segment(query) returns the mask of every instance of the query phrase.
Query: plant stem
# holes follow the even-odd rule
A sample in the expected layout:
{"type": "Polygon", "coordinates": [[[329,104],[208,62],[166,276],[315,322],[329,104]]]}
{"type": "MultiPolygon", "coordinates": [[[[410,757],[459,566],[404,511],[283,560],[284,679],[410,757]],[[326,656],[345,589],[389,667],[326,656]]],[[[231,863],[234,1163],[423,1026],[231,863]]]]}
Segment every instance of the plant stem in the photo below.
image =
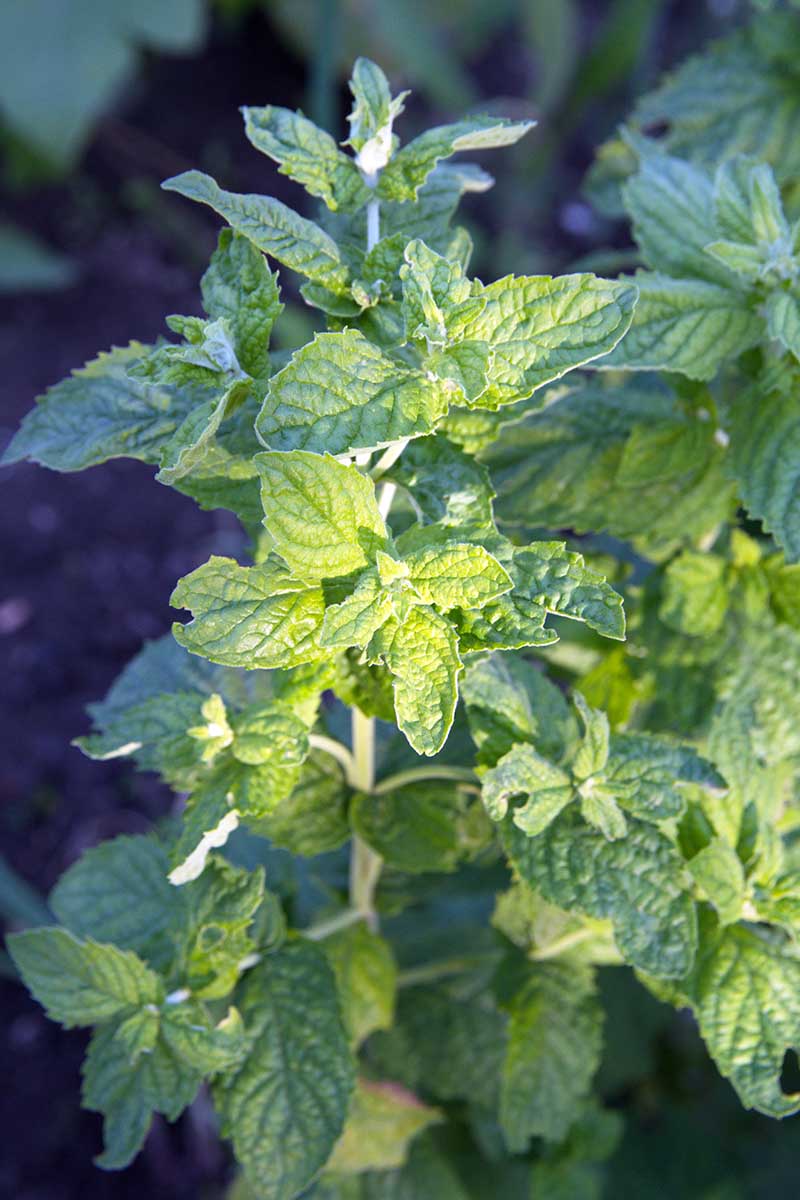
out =
{"type": "Polygon", "coordinates": [[[595,929],[588,927],[583,927],[552,942],[532,952],[530,956],[533,960],[540,961],[548,960],[559,956],[566,951],[584,942],[598,933],[595,929]]]}
{"type": "Polygon", "coordinates": [[[336,932],[364,919],[363,914],[350,907],[335,916],[313,925],[302,931],[304,938],[317,941],[323,940],[336,932]]]}
{"type": "Polygon", "coordinates": [[[397,977],[397,984],[398,988],[413,986],[464,973],[481,964],[485,959],[478,956],[447,959],[424,964],[400,972],[397,977]]]}
{"type": "Polygon", "coordinates": [[[344,769],[347,781],[351,786],[355,786],[355,761],[349,749],[342,743],[325,735],[311,733],[309,737],[309,743],[312,748],[322,751],[337,760],[344,769]]]}
{"type": "MultiPolygon", "coordinates": [[[[350,898],[352,908],[362,916],[372,931],[377,930],[378,920],[374,905],[374,894],[382,866],[382,859],[355,833],[352,840],[350,868],[350,898]]],[[[354,763],[353,786],[363,792],[372,793],[374,786],[375,762],[375,720],[366,716],[355,706],[352,710],[352,750],[354,763]]]]}
{"type": "Polygon", "coordinates": [[[480,790],[476,775],[471,769],[445,765],[429,765],[405,770],[386,777],[373,787],[373,795],[382,795],[410,783],[432,780],[448,780],[458,782],[465,785],[478,794],[480,790]]]}

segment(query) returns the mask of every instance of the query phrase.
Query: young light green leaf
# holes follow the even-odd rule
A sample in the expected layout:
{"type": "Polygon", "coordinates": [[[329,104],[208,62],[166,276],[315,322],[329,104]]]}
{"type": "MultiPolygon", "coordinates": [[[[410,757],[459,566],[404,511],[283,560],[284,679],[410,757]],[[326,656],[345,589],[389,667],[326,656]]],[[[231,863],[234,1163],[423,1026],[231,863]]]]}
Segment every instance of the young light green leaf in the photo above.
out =
{"type": "Polygon", "coordinates": [[[576,691],[573,695],[573,702],[582,722],[584,730],[582,739],[571,762],[571,770],[576,780],[583,781],[602,771],[608,761],[609,747],[609,721],[605,713],[590,706],[580,692],[576,691]]]}
{"type": "Polygon", "coordinates": [[[727,565],[724,559],[716,555],[686,550],[670,563],[665,573],[659,615],[666,624],[679,632],[695,637],[707,637],[715,633],[722,625],[728,608],[729,598],[726,580],[727,565]]]}
{"type": "Polygon", "coordinates": [[[274,547],[298,578],[310,583],[348,575],[368,565],[387,541],[386,527],[378,509],[373,482],[354,466],[346,466],[327,455],[321,456],[305,451],[293,451],[289,453],[268,452],[258,455],[256,460],[262,481],[262,498],[265,514],[264,523],[273,539],[274,547]]]}
{"type": "Polygon", "coordinates": [[[319,334],[293,356],[289,363],[272,379],[255,427],[263,443],[278,451],[305,450],[336,455],[385,445],[400,439],[430,433],[448,409],[452,394],[444,384],[428,378],[424,373],[393,360],[356,329],[319,334]]]}
{"type": "Polygon", "coordinates": [[[353,593],[341,603],[326,608],[320,639],[321,646],[366,647],[373,636],[393,614],[392,596],[383,586],[377,573],[370,571],[364,573],[353,593]]]}
{"type": "Polygon", "coordinates": [[[160,1003],[163,994],[160,979],[133,952],[120,950],[116,946],[80,939],[62,928],[44,927],[9,935],[8,941],[9,951],[24,982],[52,1019],[67,1027],[97,1024],[133,1008],[160,1003]]]}
{"type": "Polygon", "coordinates": [[[323,949],[335,973],[345,1026],[355,1048],[376,1030],[392,1028],[394,1017],[397,969],[389,943],[370,930],[363,921],[330,935],[323,943],[323,949]]]}
{"type": "Polygon", "coordinates": [[[510,800],[517,796],[526,796],[528,802],[512,809],[511,817],[515,824],[529,836],[534,836],[542,832],[574,797],[574,788],[570,775],[540,755],[529,745],[522,744],[512,748],[483,778],[482,796],[488,813],[496,821],[501,821],[508,811],[510,800]]]}
{"type": "Polygon", "coordinates": [[[393,145],[392,125],[395,119],[403,110],[406,91],[392,99],[388,80],[379,66],[365,57],[358,57],[355,62],[349,84],[354,100],[353,108],[347,119],[351,128],[348,142],[356,151],[356,162],[360,170],[367,176],[372,176],[384,166],[392,153],[393,145]]]}
{"type": "Polygon", "coordinates": [[[535,122],[525,121],[517,122],[485,116],[477,116],[446,126],[435,127],[418,136],[396,153],[381,174],[377,191],[382,199],[403,202],[417,200],[418,192],[440,160],[460,151],[481,150],[514,144],[534,126],[535,122]]]}
{"type": "Polygon", "coordinates": [[[525,983],[515,992],[508,1005],[509,1016],[508,1045],[503,1070],[500,1104],[500,1120],[509,1150],[513,1153],[526,1153],[531,1136],[557,1142],[563,1139],[574,1121],[576,1112],[589,1093],[592,1077],[599,1064],[602,1046],[603,1011],[596,993],[593,972],[587,967],[569,962],[546,962],[533,966],[525,983]]]}
{"type": "Polygon", "coordinates": [[[730,288],[697,279],[672,279],[666,276],[639,272],[635,277],[639,297],[632,326],[623,341],[599,364],[604,368],[625,368],[637,370],[665,370],[677,372],[697,380],[711,380],[726,359],[734,358],[757,343],[762,334],[763,325],[755,309],[741,294],[730,288]]]}
{"type": "Polygon", "coordinates": [[[784,1093],[779,1083],[786,1050],[796,1049],[800,1040],[800,963],[794,955],[756,930],[738,924],[705,935],[688,989],[704,1040],[721,1073],[731,1080],[745,1106],[774,1117],[785,1117],[800,1110],[800,1095],[784,1093]]]}
{"type": "Polygon", "coordinates": [[[236,1157],[265,1200],[290,1200],[306,1187],[327,1160],[343,1128],[354,1080],[354,1069],[347,1036],[342,1023],[333,973],[322,954],[307,941],[287,944],[246,975],[239,1003],[252,1048],[240,1069],[222,1077],[213,1090],[224,1133],[232,1139],[236,1157]]]}
{"type": "Polygon", "coordinates": [[[208,175],[193,169],[165,181],[162,188],[207,205],[223,217],[234,230],[247,238],[254,246],[301,274],[337,292],[344,291],[349,273],[335,242],[316,224],[300,216],[278,200],[255,194],[241,195],[225,191],[208,175]]]}
{"type": "Polygon", "coordinates": [[[162,448],[198,400],[207,400],[207,393],[203,389],[185,390],[178,395],[172,387],[154,385],[145,380],[134,379],[127,373],[130,367],[148,353],[149,348],[134,342],[127,347],[101,354],[45,393],[26,417],[5,453],[2,461],[9,463],[29,459],[55,470],[76,471],[118,457],[129,457],[153,463],[158,461],[162,448]]]}
{"type": "Polygon", "coordinates": [[[324,599],[320,588],[307,586],[291,578],[285,570],[271,561],[251,567],[242,567],[231,559],[213,556],[208,562],[180,580],[171,598],[172,607],[191,609],[194,620],[186,625],[174,624],[173,633],[179,644],[191,652],[228,666],[286,668],[314,661],[320,656],[318,639],[324,613],[324,599]]]}
{"type": "Polygon", "coordinates": [[[721,925],[734,924],[741,916],[745,893],[745,874],[740,860],[734,849],[721,838],[715,838],[688,861],[688,867],[702,893],[716,909],[721,925]]]}
{"type": "Polygon", "coordinates": [[[242,368],[255,380],[263,382],[269,375],[269,341],[272,327],[283,309],[279,296],[277,277],[269,269],[263,256],[248,238],[227,228],[223,228],[208,268],[200,282],[204,308],[212,319],[224,318],[232,328],[237,357],[242,368]]]}
{"type": "Polygon", "coordinates": [[[494,352],[488,389],[479,398],[479,407],[493,409],[530,396],[536,389],[562,376],[573,369],[608,354],[629,330],[638,291],[633,283],[608,281],[588,274],[576,274],[553,278],[546,276],[520,277],[509,276],[474,291],[487,302],[482,312],[466,326],[463,337],[487,342],[494,352]]]}
{"type": "Polygon", "coordinates": [[[626,837],[609,842],[601,832],[583,823],[576,810],[562,813],[540,836],[528,837],[508,819],[502,829],[503,841],[511,862],[525,882],[557,906],[613,921],[615,939],[621,953],[633,965],[660,978],[683,978],[692,966],[697,942],[696,918],[682,859],[665,836],[653,826],[630,818],[626,837]]]}
{"type": "Polygon", "coordinates": [[[402,1166],[406,1160],[411,1141],[425,1128],[443,1119],[439,1111],[424,1104],[412,1093],[396,1083],[358,1079],[344,1131],[334,1150],[328,1165],[329,1170],[346,1174],[359,1174],[366,1171],[383,1171],[402,1166]]]}
{"type": "Polygon", "coordinates": [[[363,181],[353,158],[343,153],[330,135],[299,113],[282,107],[268,106],[261,108],[245,107],[241,110],[244,118],[246,135],[253,146],[280,164],[279,170],[302,185],[312,196],[320,197],[331,210],[354,211],[368,201],[370,193],[363,181]]]}
{"type": "Polygon", "coordinates": [[[410,581],[424,602],[444,611],[458,607],[466,609],[480,608],[512,589],[512,580],[506,571],[492,555],[480,545],[458,543],[454,541],[406,555],[404,560],[408,568],[410,581]]]}
{"type": "MultiPolygon", "coordinates": [[[[393,691],[397,722],[413,749],[419,754],[431,756],[439,751],[447,738],[454,716],[458,693],[457,678],[462,666],[458,652],[456,635],[449,623],[429,606],[418,606],[411,609],[403,623],[384,640],[380,651],[393,676],[393,691]]],[[[377,635],[382,636],[388,626],[377,635]]]]}
{"type": "Polygon", "coordinates": [[[607,840],[612,841],[625,837],[627,831],[627,822],[625,816],[613,796],[604,788],[597,788],[594,780],[588,779],[579,789],[581,815],[587,823],[600,831],[607,840]]]}
{"type": "Polygon", "coordinates": [[[163,446],[160,457],[160,469],[156,478],[164,484],[173,485],[202,465],[211,447],[212,442],[224,419],[230,415],[231,408],[242,395],[242,388],[248,389],[249,383],[243,384],[239,381],[234,383],[217,398],[208,400],[198,405],[188,414],[163,446]]]}

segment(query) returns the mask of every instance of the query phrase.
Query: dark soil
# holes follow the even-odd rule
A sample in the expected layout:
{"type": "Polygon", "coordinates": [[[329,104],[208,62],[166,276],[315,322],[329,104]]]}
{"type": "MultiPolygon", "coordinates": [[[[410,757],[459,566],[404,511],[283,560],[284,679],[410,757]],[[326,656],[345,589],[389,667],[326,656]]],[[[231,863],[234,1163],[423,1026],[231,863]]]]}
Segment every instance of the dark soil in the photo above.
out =
{"type": "MultiPolygon", "coordinates": [[[[0,653],[2,756],[0,763],[0,836],[2,855],[43,895],[86,847],[120,833],[145,831],[170,808],[171,795],[150,777],[135,776],[125,765],[91,763],[68,743],[88,728],[84,705],[101,696],[144,640],[168,631],[172,617],[167,600],[175,581],[214,552],[236,554],[242,543],[234,521],[221,513],[202,513],[187,499],[154,482],[152,469],[131,462],[115,462],[69,477],[25,465],[0,471],[0,653]]],[[[80,281],[68,291],[0,300],[0,442],[5,442],[37,394],[105,347],[160,335],[168,313],[198,311],[197,280],[215,240],[215,221],[157,190],[158,180],[192,165],[215,169],[234,190],[265,190],[298,204],[297,191],[245,144],[237,105],[273,101],[293,107],[304,104],[305,69],[278,41],[265,16],[253,15],[237,28],[215,31],[207,51],[198,59],[152,59],[100,128],[76,175],[67,182],[6,197],[7,215],[69,254],[80,266],[80,281]]],[[[0,982],[0,1032],[5,1066],[0,1098],[4,1151],[0,1159],[0,1200],[183,1200],[218,1196],[229,1168],[200,1103],[174,1130],[157,1121],[142,1154],[124,1175],[106,1175],[91,1165],[100,1147],[100,1119],[79,1107],[79,1068],[86,1037],[52,1025],[14,980],[0,982]]],[[[591,150],[585,131],[559,162],[559,203],[573,199],[591,150]]],[[[538,235],[554,256],[550,269],[593,247],[561,229],[556,217],[538,235]]],[[[513,39],[502,44],[507,79],[524,80],[513,39]]],[[[477,66],[490,97],[499,55],[494,52],[477,66]]],[[[601,118],[604,136],[620,114],[613,103],[601,118]]],[[[665,65],[669,52],[659,46],[655,65],[665,65]]],[[[587,17],[601,5],[586,4],[587,17]]]]}

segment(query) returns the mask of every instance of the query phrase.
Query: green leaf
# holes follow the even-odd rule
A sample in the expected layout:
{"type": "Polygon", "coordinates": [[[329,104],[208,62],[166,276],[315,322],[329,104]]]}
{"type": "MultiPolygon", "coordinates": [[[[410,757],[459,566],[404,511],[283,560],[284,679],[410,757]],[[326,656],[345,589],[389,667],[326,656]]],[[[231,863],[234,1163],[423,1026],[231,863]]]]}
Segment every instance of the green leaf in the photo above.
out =
{"type": "Polygon", "coordinates": [[[573,701],[584,728],[583,736],[572,760],[571,769],[575,778],[579,781],[587,780],[604,769],[608,760],[609,750],[609,721],[605,713],[590,706],[579,691],[573,692],[573,701]]]}
{"type": "Polygon", "coordinates": [[[382,585],[377,573],[370,571],[364,573],[353,593],[340,603],[326,608],[320,641],[323,646],[366,647],[373,636],[394,613],[391,595],[382,585]]]}
{"type": "Polygon", "coordinates": [[[190,1005],[182,1004],[165,1009],[161,1027],[164,1041],[181,1063],[206,1075],[228,1070],[238,1065],[244,1057],[248,1047],[247,1037],[241,1017],[236,1008],[230,1008],[226,1016],[215,1025],[211,1025],[201,1005],[195,1003],[190,1005]]]}
{"type": "Polygon", "coordinates": [[[547,759],[561,759],[567,746],[576,738],[576,722],[562,693],[535,665],[512,654],[494,654],[468,664],[461,687],[472,736],[478,749],[478,762],[492,766],[518,743],[525,742],[537,748],[547,759]]]}
{"type": "Polygon", "coordinates": [[[534,1164],[530,1174],[531,1187],[538,1200],[600,1200],[607,1190],[608,1182],[604,1164],[614,1153],[622,1137],[623,1121],[619,1113],[602,1109],[595,1101],[585,1104],[564,1141],[547,1148],[534,1164]]]}
{"type": "Polygon", "coordinates": [[[241,396],[242,388],[249,385],[236,382],[218,398],[208,400],[194,408],[184,419],[162,448],[160,458],[160,469],[157,476],[159,482],[172,486],[194,471],[203,468],[209,452],[213,452],[213,440],[226,417],[230,416],[231,408],[241,396]]]}
{"type": "Polygon", "coordinates": [[[796,358],[800,360],[800,294],[793,291],[775,290],[770,293],[766,300],[765,311],[768,333],[796,358]]]}
{"type": "Polygon", "coordinates": [[[261,477],[265,523],[277,551],[297,577],[311,583],[350,574],[369,565],[377,550],[385,547],[387,532],[376,502],[374,484],[354,466],[346,466],[327,455],[323,457],[304,451],[261,453],[256,460],[261,477]]]}
{"type": "Polygon", "coordinates": [[[256,380],[265,380],[269,373],[269,341],[272,328],[284,307],[280,302],[277,278],[269,269],[263,256],[246,236],[225,228],[220,231],[218,244],[201,282],[203,305],[211,319],[226,319],[232,329],[237,356],[243,370],[256,380]]]}
{"type": "Polygon", "coordinates": [[[539,837],[528,837],[508,820],[501,833],[510,860],[524,881],[555,905],[613,921],[615,940],[623,956],[635,967],[661,978],[683,978],[693,963],[697,940],[695,909],[688,892],[683,861],[665,836],[651,825],[630,818],[626,837],[609,842],[602,833],[583,823],[575,811],[569,811],[558,817],[539,837]]]}
{"type": "Polygon", "coordinates": [[[103,843],[89,850],[62,875],[49,897],[49,904],[57,919],[77,936],[115,945],[122,950],[132,950],[156,966],[161,966],[170,953],[168,932],[182,908],[179,898],[167,880],[169,865],[166,853],[153,838],[141,836],[123,836],[103,843]]]}
{"type": "Polygon", "coordinates": [[[622,189],[625,206],[632,219],[634,236],[648,267],[678,279],[695,278],[730,286],[733,282],[731,271],[714,263],[705,248],[718,237],[714,214],[714,184],[709,174],[690,163],[656,152],[644,155],[639,171],[622,189]]]}
{"type": "Polygon", "coordinates": [[[381,174],[378,185],[378,195],[383,199],[395,201],[411,201],[417,198],[419,190],[440,160],[460,151],[481,150],[514,144],[534,126],[535,122],[526,121],[518,122],[486,116],[476,116],[451,125],[435,127],[426,131],[396,153],[381,174]]]}
{"type": "Polygon", "coordinates": [[[509,1149],[514,1153],[526,1153],[531,1136],[559,1143],[567,1134],[583,1101],[588,1095],[594,1073],[599,1065],[602,1046],[603,1011],[596,994],[593,972],[584,966],[564,961],[535,964],[527,979],[508,1004],[509,1017],[508,1044],[503,1070],[500,1104],[500,1120],[509,1149]]]}
{"type": "Polygon", "coordinates": [[[255,194],[241,195],[225,191],[209,176],[195,170],[185,172],[164,182],[163,188],[209,206],[227,221],[234,230],[245,237],[258,249],[268,254],[293,270],[337,292],[343,291],[349,274],[335,242],[316,224],[300,216],[278,200],[255,194]]]}
{"type": "Polygon", "coordinates": [[[148,352],[147,347],[133,341],[129,346],[103,353],[44,394],[24,420],[5,453],[2,461],[9,463],[30,459],[55,470],[76,471],[118,457],[129,457],[152,463],[159,461],[161,449],[183,420],[189,408],[200,399],[206,399],[202,389],[177,395],[172,387],[158,386],[129,376],[128,369],[148,352]]]}
{"type": "Polygon", "coordinates": [[[135,71],[139,47],[174,55],[200,52],[206,28],[206,14],[200,0],[174,0],[169,5],[143,4],[126,10],[82,0],[65,9],[57,0],[33,0],[26,4],[4,6],[0,18],[0,102],[8,126],[38,155],[45,155],[49,165],[63,172],[72,166],[88,140],[97,119],[108,109],[135,71]],[[45,94],[35,84],[35,78],[49,80],[45,94]]]}
{"type": "Polygon", "coordinates": [[[686,805],[681,785],[692,784],[721,792],[725,791],[725,782],[712,765],[692,748],[659,736],[643,733],[612,734],[608,761],[597,782],[633,815],[644,820],[657,821],[680,815],[686,805]]]}
{"type": "Polygon", "coordinates": [[[302,449],[335,455],[383,446],[399,439],[430,433],[438,420],[446,414],[452,395],[445,385],[429,379],[423,372],[403,365],[389,357],[357,330],[349,329],[339,333],[323,333],[294,354],[289,363],[273,378],[255,427],[263,443],[278,451],[302,449]]]}
{"type": "Polygon", "coordinates": [[[707,637],[717,632],[722,625],[728,608],[727,565],[724,559],[716,555],[686,550],[669,564],[665,573],[659,615],[666,624],[677,631],[693,637],[707,637]]]}
{"type": "Polygon", "coordinates": [[[350,829],[347,817],[347,804],[349,796],[342,771],[337,762],[329,755],[314,750],[303,765],[297,785],[288,797],[280,802],[267,814],[254,823],[255,831],[264,833],[274,845],[288,849],[291,853],[310,857],[338,848],[350,837],[350,829]]]}
{"type": "Polygon", "coordinates": [[[106,1170],[118,1170],[127,1166],[142,1147],[154,1110],[173,1122],[193,1100],[201,1081],[200,1074],[182,1062],[160,1036],[150,1053],[142,1053],[131,1063],[128,1040],[120,1035],[121,1027],[111,1022],[100,1026],[93,1034],[83,1068],[82,1100],[85,1107],[104,1114],[104,1152],[94,1162],[106,1170]]]}
{"type": "Polygon", "coordinates": [[[693,55],[664,77],[658,88],[640,99],[633,114],[634,129],[663,129],[659,141],[670,154],[713,166],[738,153],[754,154],[776,166],[781,184],[795,178],[800,164],[800,153],[791,136],[800,115],[800,103],[789,72],[777,64],[771,40],[791,59],[796,47],[793,27],[784,25],[785,14],[773,14],[736,30],[729,36],[715,41],[700,54],[693,55]]]}
{"type": "MultiPolygon", "coordinates": [[[[194,998],[213,1000],[226,996],[233,990],[246,965],[256,950],[256,935],[259,948],[270,949],[283,938],[284,928],[282,913],[277,897],[265,892],[263,867],[252,871],[235,867],[220,856],[213,856],[201,876],[183,889],[187,915],[181,932],[182,974],[194,998]],[[257,915],[257,930],[251,937],[251,927],[257,915]]],[[[226,1035],[220,1035],[224,1049],[226,1035]]]]}
{"type": "Polygon", "coordinates": [[[349,1174],[387,1170],[402,1166],[406,1160],[410,1143],[421,1131],[442,1119],[438,1110],[429,1107],[404,1088],[396,1083],[358,1079],[344,1131],[329,1161],[329,1170],[349,1174]]]}
{"type": "Polygon", "coordinates": [[[291,579],[283,568],[271,561],[252,567],[242,567],[231,559],[213,556],[209,561],[179,581],[170,601],[173,607],[191,609],[195,619],[187,625],[174,624],[173,633],[179,644],[191,652],[225,665],[252,668],[286,668],[313,661],[319,657],[318,638],[324,614],[324,601],[321,590],[291,579]]]}
{"type": "Polygon", "coordinates": [[[443,545],[429,548],[405,556],[404,560],[408,568],[410,581],[424,602],[444,611],[456,608],[480,608],[512,589],[512,580],[506,571],[494,557],[480,545],[447,542],[443,545]]]}
{"type": "Polygon", "coordinates": [[[328,936],[323,943],[323,949],[335,973],[345,1026],[355,1048],[375,1031],[391,1028],[394,1018],[397,968],[388,942],[370,930],[363,921],[328,936]]]}
{"type": "Polygon", "coordinates": [[[130,1009],[161,1002],[162,992],[160,980],[134,953],[88,939],[82,940],[61,928],[45,927],[8,935],[9,951],[25,984],[46,1010],[49,1017],[67,1027],[97,1024],[130,1009]]]}
{"type": "Polygon", "coordinates": [[[392,1030],[376,1039],[382,1065],[396,1078],[413,1088],[420,1087],[437,1101],[465,1100],[485,1108],[495,1108],[499,1097],[501,1072],[505,1054],[507,1018],[497,1005],[491,991],[486,989],[449,993],[444,986],[406,986],[399,991],[396,1022],[392,1030]]]}
{"type": "Polygon", "coordinates": [[[750,515],[761,520],[766,531],[771,532],[785,552],[787,563],[800,561],[800,419],[796,399],[797,378],[792,374],[775,374],[764,379],[756,394],[748,391],[732,397],[726,404],[726,428],[730,437],[729,473],[736,481],[742,502],[750,515]]]}
{"type": "Polygon", "coordinates": [[[637,293],[632,283],[603,280],[586,273],[553,278],[546,276],[520,277],[507,276],[475,292],[486,301],[485,309],[464,329],[464,337],[486,341],[494,352],[489,388],[479,399],[480,407],[493,409],[528,397],[538,388],[575,368],[607,354],[616,346],[630,326],[637,293]]]}
{"type": "MultiPolygon", "coordinates": [[[[402,624],[384,638],[381,645],[381,654],[393,676],[393,692],[397,723],[412,747],[418,754],[430,756],[438,752],[446,740],[453,721],[458,696],[457,679],[462,665],[458,652],[456,635],[449,623],[428,606],[419,606],[411,609],[402,624]]],[[[382,637],[388,626],[377,635],[382,637]]]]}
{"type": "Polygon", "coordinates": [[[734,849],[721,838],[715,838],[688,862],[689,870],[704,896],[710,901],[716,910],[722,925],[734,924],[741,916],[745,893],[745,876],[741,862],[734,849]]]}
{"type": "Polygon", "coordinates": [[[326,1162],[343,1128],[354,1080],[353,1062],[340,1014],[333,973],[320,952],[308,943],[294,942],[273,954],[247,974],[240,995],[240,1007],[252,1048],[240,1069],[221,1078],[213,1093],[225,1135],[231,1137],[236,1158],[264,1200],[290,1200],[306,1187],[326,1162]]]}
{"type": "Polygon", "coordinates": [[[379,66],[365,57],[358,57],[355,62],[349,84],[354,100],[353,108],[347,118],[350,126],[348,142],[357,152],[357,164],[365,174],[373,174],[385,164],[392,151],[392,127],[394,119],[403,111],[407,91],[392,99],[388,80],[379,66]]]}
{"type": "Polygon", "coordinates": [[[601,364],[603,368],[625,368],[639,370],[666,370],[680,373],[697,380],[711,380],[726,359],[735,358],[758,342],[762,334],[763,324],[757,313],[739,293],[729,288],[701,280],[672,279],[666,276],[639,272],[635,277],[639,295],[632,326],[623,341],[601,364]]]}
{"type": "Polygon", "coordinates": [[[603,636],[624,641],[625,625],[622,598],[606,581],[602,574],[585,565],[582,555],[567,550],[562,542],[537,542],[525,548],[515,550],[511,569],[516,591],[543,608],[546,612],[584,622],[603,636]]]}
{"type": "Polygon", "coordinates": [[[413,504],[423,523],[433,523],[465,529],[489,529],[493,526],[492,509],[493,488],[488,470],[440,435],[411,441],[401,456],[382,478],[393,481],[410,494],[413,504]]]}
{"type": "Polygon", "coordinates": [[[499,494],[496,506],[500,520],[581,531],[606,529],[618,537],[643,543],[649,556],[660,556],[673,545],[703,535],[728,517],[733,506],[732,487],[721,472],[725,449],[715,440],[714,422],[683,413],[669,393],[636,384],[610,388],[592,382],[553,396],[553,403],[502,430],[495,445],[484,454],[499,494]]]}
{"type": "Polygon", "coordinates": [[[175,865],[169,873],[168,880],[173,887],[179,887],[198,878],[203,873],[210,853],[226,844],[229,837],[239,826],[241,813],[233,804],[233,793],[217,786],[217,779],[213,778],[195,789],[187,804],[181,833],[173,852],[175,865]]]}
{"type": "Polygon", "coordinates": [[[447,781],[431,780],[407,785],[374,795],[356,793],[351,807],[350,818],[354,830],[394,869],[409,873],[454,871],[458,864],[480,848],[486,840],[485,820],[469,791],[447,781]]]}
{"type": "Polygon", "coordinates": [[[732,925],[704,936],[694,973],[688,982],[688,990],[704,1040],[721,1073],[730,1079],[744,1105],[773,1117],[787,1116],[800,1110],[800,1095],[784,1093],[779,1083],[786,1050],[797,1049],[800,1038],[800,963],[792,953],[750,927],[732,925]]]}
{"type": "Polygon", "coordinates": [[[351,211],[360,207],[369,200],[370,192],[364,183],[353,159],[341,151],[332,137],[298,112],[274,106],[260,108],[245,107],[241,110],[244,118],[246,135],[253,146],[280,164],[280,171],[302,185],[310,194],[323,200],[329,209],[351,211]]]}
{"type": "Polygon", "coordinates": [[[510,800],[517,796],[527,796],[527,802],[512,809],[511,817],[515,825],[531,837],[543,832],[574,797],[574,787],[570,775],[538,754],[531,746],[522,744],[514,747],[484,776],[482,793],[485,806],[493,820],[500,821],[507,815],[510,800]]]}

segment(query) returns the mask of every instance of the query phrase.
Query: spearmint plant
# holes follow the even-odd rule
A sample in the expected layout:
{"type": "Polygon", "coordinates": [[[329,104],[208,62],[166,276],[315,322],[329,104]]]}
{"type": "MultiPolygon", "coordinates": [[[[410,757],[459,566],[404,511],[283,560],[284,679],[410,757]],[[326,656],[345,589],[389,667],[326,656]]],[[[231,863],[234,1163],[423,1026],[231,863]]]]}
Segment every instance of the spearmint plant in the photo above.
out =
{"type": "Polygon", "coordinates": [[[78,743],[93,758],[129,757],[186,797],[182,821],[143,837],[121,837],[92,849],[62,877],[50,899],[58,925],[14,934],[8,943],[22,978],[55,1021],[94,1029],[84,1068],[83,1103],[104,1115],[103,1168],[124,1168],[139,1151],[155,1112],[175,1121],[205,1082],[241,1171],[235,1195],[273,1200],[575,1195],[592,1185],[619,1137],[619,1120],[592,1092],[604,1036],[596,967],[627,964],[659,999],[693,1011],[709,1051],[746,1106],[777,1117],[800,1109],[780,1085],[785,1052],[800,1045],[800,864],[796,799],[800,646],[797,401],[800,372],[799,226],[767,163],[727,152],[718,166],[627,129],[625,199],[645,269],[634,278],[511,276],[486,284],[467,275],[471,239],[453,220],[460,196],[491,186],[486,172],[450,156],[515,143],[530,124],[480,116],[430,130],[401,147],[394,127],[404,108],[375,64],[357,60],[347,152],[300,114],[273,107],[243,109],[247,138],[324,205],[316,223],[269,197],[233,194],[196,170],[167,181],[166,189],[209,206],[226,222],[200,288],[206,317],[168,317],[173,339],[112,349],[48,392],[25,421],[5,457],[72,471],[124,454],[155,465],[159,482],[239,517],[252,547],[246,562],[215,556],[178,582],[171,603],[192,617],[144,648],[91,713],[95,731],[78,743]],[[303,300],[323,314],[328,329],[289,355],[268,352],[283,306],[271,259],[300,277],[303,300]],[[548,531],[586,532],[585,556],[548,531]]]}

